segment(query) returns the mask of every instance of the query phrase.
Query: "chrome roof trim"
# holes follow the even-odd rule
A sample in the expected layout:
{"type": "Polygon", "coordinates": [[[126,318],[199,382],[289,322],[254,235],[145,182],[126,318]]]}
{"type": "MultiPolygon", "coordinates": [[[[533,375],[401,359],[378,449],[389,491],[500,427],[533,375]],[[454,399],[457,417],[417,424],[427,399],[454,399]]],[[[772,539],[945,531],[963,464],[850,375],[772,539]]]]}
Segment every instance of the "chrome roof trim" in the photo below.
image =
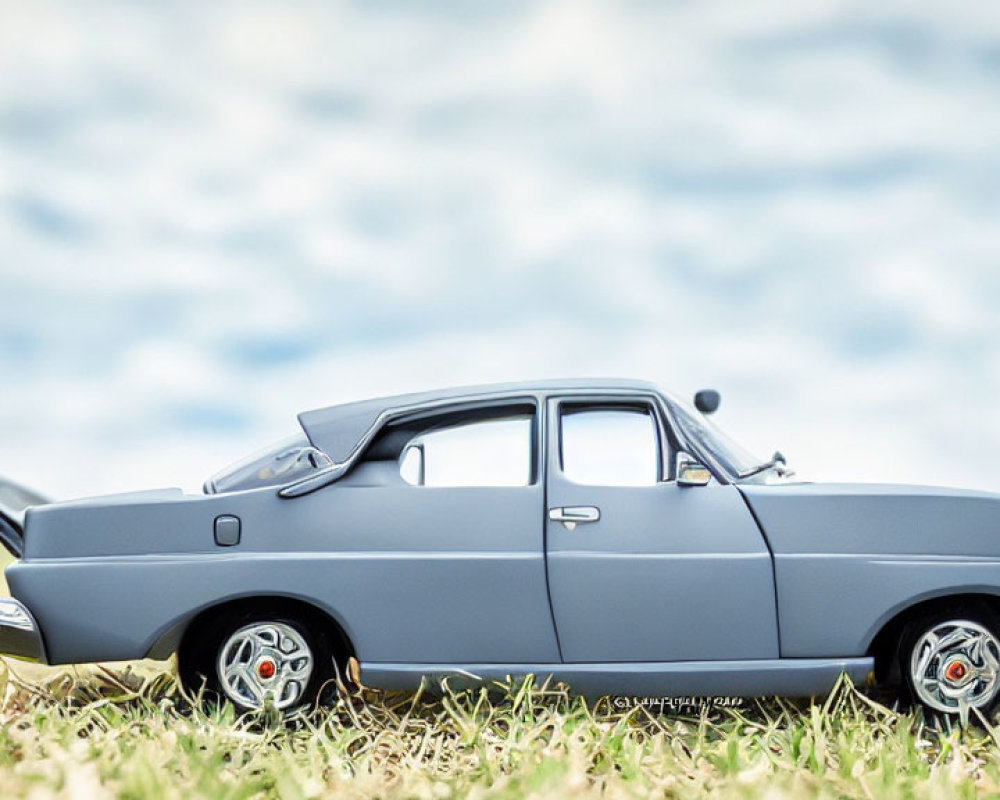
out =
{"type": "MultiPolygon", "coordinates": [[[[385,425],[404,416],[453,407],[474,406],[529,398],[538,405],[550,396],[581,395],[619,397],[650,397],[662,400],[665,393],[648,382],[621,380],[595,379],[591,380],[558,380],[490,385],[384,398],[371,401],[362,401],[361,405],[384,403],[383,407],[347,456],[316,473],[282,487],[277,494],[286,499],[309,494],[337,481],[349,471],[385,425]],[[392,401],[407,400],[411,398],[422,398],[414,402],[391,406],[392,401]]],[[[309,421],[321,414],[331,415],[339,409],[349,409],[349,405],[331,407],[298,415],[311,441],[317,445],[309,428],[317,424],[309,421]]]]}

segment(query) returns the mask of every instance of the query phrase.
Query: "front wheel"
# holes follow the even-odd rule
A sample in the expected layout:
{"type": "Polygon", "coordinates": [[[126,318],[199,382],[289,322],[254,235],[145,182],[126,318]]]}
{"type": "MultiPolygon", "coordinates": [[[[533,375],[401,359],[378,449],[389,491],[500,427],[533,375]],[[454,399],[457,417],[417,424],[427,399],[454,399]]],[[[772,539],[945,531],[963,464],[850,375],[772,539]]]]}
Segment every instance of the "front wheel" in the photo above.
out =
{"type": "Polygon", "coordinates": [[[985,714],[995,705],[1000,687],[1000,640],[997,621],[992,615],[975,613],[945,613],[930,617],[910,627],[902,641],[900,665],[913,698],[928,708],[938,713],[966,715],[969,709],[976,709],[985,714]]]}

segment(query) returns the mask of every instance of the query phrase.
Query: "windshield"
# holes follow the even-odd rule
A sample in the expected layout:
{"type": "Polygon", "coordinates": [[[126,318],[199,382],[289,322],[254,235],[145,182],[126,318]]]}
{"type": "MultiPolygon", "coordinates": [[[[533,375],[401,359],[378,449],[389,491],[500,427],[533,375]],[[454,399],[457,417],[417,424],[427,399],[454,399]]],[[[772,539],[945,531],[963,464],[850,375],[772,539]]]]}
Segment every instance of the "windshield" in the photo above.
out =
{"type": "Polygon", "coordinates": [[[224,493],[286,484],[309,473],[329,466],[333,463],[327,455],[312,445],[303,433],[282,441],[264,450],[241,460],[222,470],[206,482],[204,489],[207,494],[224,493]]]}
{"type": "Polygon", "coordinates": [[[735,477],[743,477],[762,464],[763,460],[750,453],[697,411],[678,400],[670,398],[669,403],[678,423],[688,438],[700,449],[705,451],[735,477]]]}

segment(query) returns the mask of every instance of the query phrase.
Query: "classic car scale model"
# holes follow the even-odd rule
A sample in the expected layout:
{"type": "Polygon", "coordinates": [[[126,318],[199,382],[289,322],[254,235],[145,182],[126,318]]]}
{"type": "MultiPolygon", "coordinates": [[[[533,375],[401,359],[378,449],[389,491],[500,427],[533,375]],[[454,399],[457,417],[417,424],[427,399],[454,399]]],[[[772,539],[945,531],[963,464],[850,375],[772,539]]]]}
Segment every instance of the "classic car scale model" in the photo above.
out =
{"type": "MultiPolygon", "coordinates": [[[[285,710],[312,702],[351,661],[367,686],[413,688],[423,677],[553,675],[585,695],[808,695],[826,692],[844,670],[857,682],[881,680],[943,714],[991,706],[997,698],[1000,657],[1000,495],[944,489],[814,484],[793,481],[779,456],[762,463],[723,435],[698,410],[649,384],[628,381],[566,380],[456,389],[359,402],[302,413],[300,436],[217,474],[199,496],[166,490],[32,506],[0,521],[0,538],[18,558],[5,572],[13,598],[0,600],[0,652],[53,664],[177,656],[180,679],[194,692],[203,686],[245,710],[271,704],[285,710]]],[[[719,396],[704,391],[695,403],[703,412],[713,411],[719,396]]]]}

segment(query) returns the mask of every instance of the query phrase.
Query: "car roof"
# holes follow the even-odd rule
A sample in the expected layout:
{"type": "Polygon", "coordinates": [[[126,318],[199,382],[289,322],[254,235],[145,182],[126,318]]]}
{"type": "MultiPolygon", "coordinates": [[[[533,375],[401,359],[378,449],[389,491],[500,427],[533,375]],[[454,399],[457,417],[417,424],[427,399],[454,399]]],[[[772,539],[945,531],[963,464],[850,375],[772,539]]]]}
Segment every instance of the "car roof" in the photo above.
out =
{"type": "Polygon", "coordinates": [[[428,406],[445,405],[489,398],[500,400],[519,396],[543,397],[553,393],[569,391],[619,391],[643,393],[661,392],[653,383],[629,379],[582,378],[578,379],[553,379],[457,387],[384,397],[336,405],[304,412],[298,415],[299,422],[312,444],[323,451],[336,463],[346,462],[390,416],[403,412],[416,411],[428,406]]]}

